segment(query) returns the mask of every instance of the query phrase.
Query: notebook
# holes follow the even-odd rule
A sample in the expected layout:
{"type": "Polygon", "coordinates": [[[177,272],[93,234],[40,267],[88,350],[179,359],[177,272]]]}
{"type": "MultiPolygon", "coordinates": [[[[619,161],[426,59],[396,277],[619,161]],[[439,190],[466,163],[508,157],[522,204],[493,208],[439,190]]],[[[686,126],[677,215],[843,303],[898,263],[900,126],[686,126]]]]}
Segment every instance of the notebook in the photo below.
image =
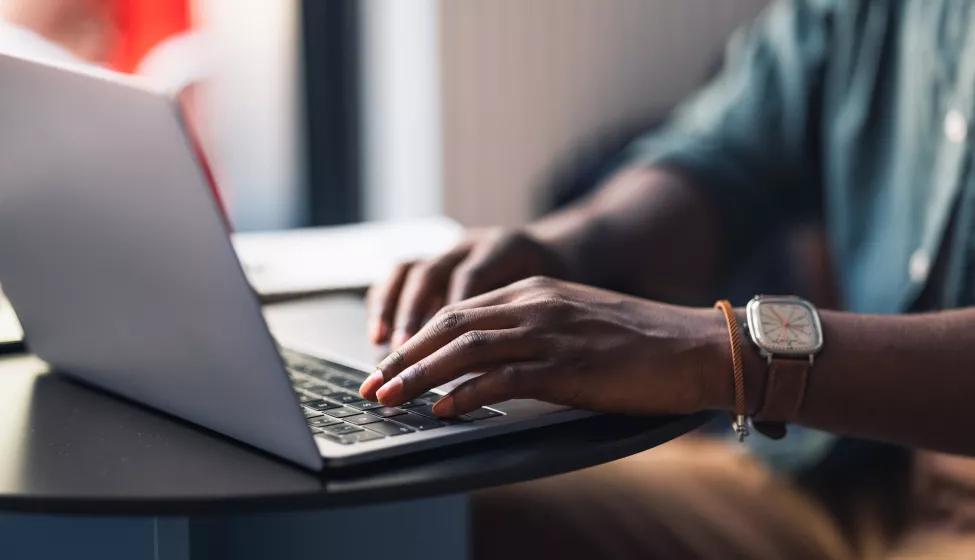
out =
{"type": "Polygon", "coordinates": [[[297,229],[262,233],[239,233],[233,235],[233,243],[250,283],[265,300],[329,292],[361,289],[383,279],[396,264],[403,261],[426,258],[448,251],[462,238],[464,228],[444,216],[411,220],[387,222],[370,222],[345,226],[297,229]]]}
{"type": "Polygon", "coordinates": [[[22,340],[23,332],[20,324],[12,307],[0,288],[0,346],[4,346],[13,344],[17,344],[22,340]]]}

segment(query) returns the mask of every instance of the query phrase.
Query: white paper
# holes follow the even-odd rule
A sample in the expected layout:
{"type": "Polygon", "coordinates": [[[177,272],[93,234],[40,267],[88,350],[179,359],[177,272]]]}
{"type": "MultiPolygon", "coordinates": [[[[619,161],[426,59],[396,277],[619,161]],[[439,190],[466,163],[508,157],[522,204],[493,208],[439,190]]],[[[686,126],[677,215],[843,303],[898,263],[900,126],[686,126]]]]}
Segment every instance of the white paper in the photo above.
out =
{"type": "Polygon", "coordinates": [[[23,336],[22,328],[9,302],[0,290],[0,343],[16,342],[21,340],[23,336]]]}
{"type": "Polygon", "coordinates": [[[407,221],[365,223],[346,226],[298,229],[263,233],[242,233],[233,235],[233,243],[249,280],[258,293],[266,297],[307,294],[326,291],[364,288],[385,278],[396,264],[403,261],[431,257],[449,250],[462,238],[464,228],[450,219],[438,217],[407,221]]]}

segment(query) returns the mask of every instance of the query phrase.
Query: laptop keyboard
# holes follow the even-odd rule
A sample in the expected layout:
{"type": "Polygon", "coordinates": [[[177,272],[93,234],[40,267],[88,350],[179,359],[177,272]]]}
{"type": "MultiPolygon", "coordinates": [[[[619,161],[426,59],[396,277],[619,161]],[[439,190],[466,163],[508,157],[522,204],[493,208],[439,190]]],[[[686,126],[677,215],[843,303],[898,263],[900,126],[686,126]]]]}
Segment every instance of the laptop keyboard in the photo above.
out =
{"type": "Polygon", "coordinates": [[[433,430],[455,424],[473,423],[504,415],[500,412],[489,408],[481,408],[466,415],[455,418],[439,418],[432,411],[432,406],[442,395],[430,392],[394,408],[364,400],[358,394],[359,385],[369,376],[366,372],[282,348],[282,356],[309,425],[315,436],[340,444],[347,445],[399,436],[416,432],[433,430]]]}

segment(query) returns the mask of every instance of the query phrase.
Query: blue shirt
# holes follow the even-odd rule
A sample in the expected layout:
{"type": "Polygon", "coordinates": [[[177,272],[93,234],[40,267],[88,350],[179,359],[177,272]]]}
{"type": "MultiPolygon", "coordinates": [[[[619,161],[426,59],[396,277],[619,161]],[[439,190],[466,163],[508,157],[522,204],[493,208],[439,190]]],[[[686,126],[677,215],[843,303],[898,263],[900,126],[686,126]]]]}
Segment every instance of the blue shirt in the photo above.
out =
{"type": "MultiPolygon", "coordinates": [[[[975,11],[970,0],[795,0],[775,2],[751,25],[737,33],[729,45],[723,72],[679,107],[663,130],[639,140],[630,148],[633,160],[684,168],[727,210],[736,247],[746,247],[776,234],[782,226],[804,220],[821,220],[826,227],[844,307],[862,313],[899,313],[911,310],[929,281],[940,253],[944,266],[937,279],[937,308],[973,305],[975,188],[971,188],[972,121],[975,110],[975,11]]],[[[806,443],[802,447],[820,449],[822,445],[806,443]]]]}

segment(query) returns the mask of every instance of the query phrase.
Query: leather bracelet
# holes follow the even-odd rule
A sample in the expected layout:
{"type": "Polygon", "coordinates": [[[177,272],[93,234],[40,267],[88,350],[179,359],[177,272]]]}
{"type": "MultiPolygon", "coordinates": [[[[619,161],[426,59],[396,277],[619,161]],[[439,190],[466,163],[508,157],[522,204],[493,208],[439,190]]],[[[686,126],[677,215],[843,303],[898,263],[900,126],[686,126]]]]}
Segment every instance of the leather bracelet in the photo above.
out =
{"type": "Polygon", "coordinates": [[[743,362],[739,327],[731,303],[727,300],[721,300],[714,303],[714,308],[719,309],[723,312],[728,327],[733,365],[735,412],[733,416],[733,427],[738,437],[739,442],[743,442],[745,437],[749,435],[746,419],[746,410],[743,371],[743,362]]]}

